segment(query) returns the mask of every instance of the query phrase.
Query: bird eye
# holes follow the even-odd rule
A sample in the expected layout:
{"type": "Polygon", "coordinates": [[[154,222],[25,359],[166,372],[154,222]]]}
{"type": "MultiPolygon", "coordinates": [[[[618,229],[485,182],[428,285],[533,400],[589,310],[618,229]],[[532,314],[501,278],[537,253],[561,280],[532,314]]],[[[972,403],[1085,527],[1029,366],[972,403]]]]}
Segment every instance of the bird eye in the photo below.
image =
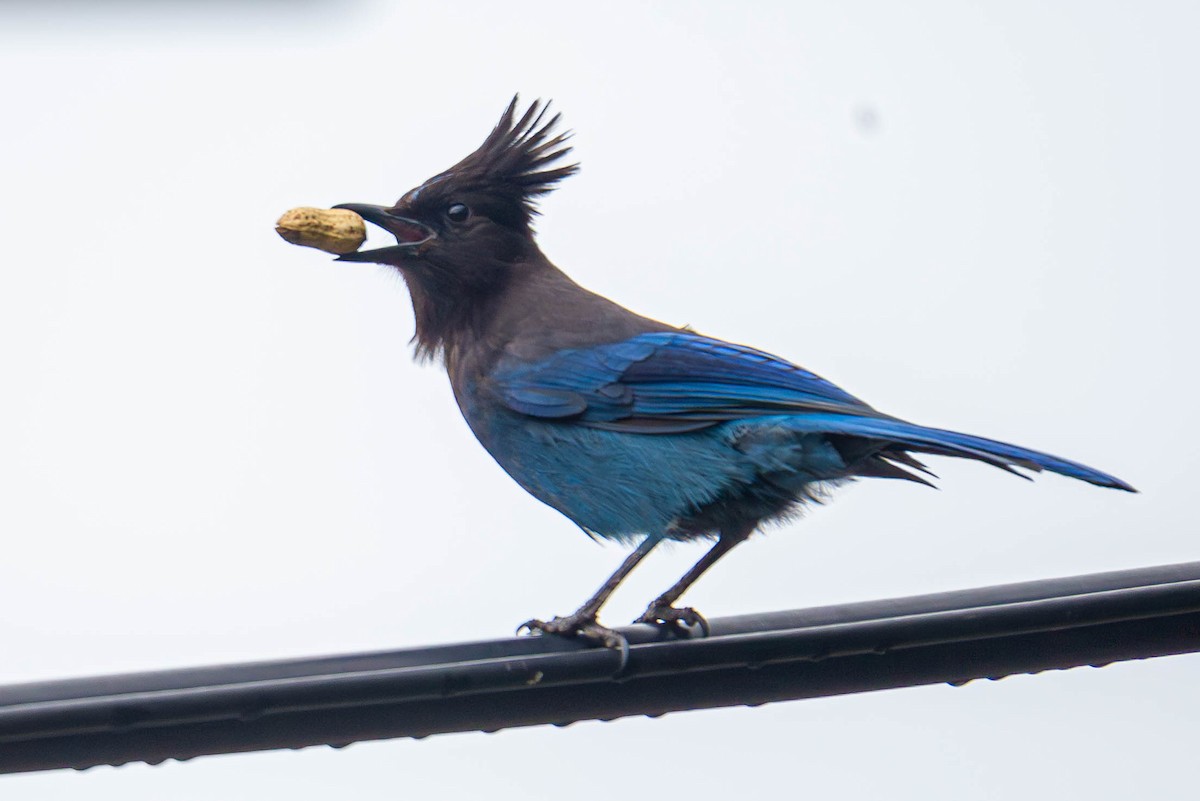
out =
{"type": "Polygon", "coordinates": [[[459,203],[454,203],[449,206],[445,212],[447,218],[453,222],[462,222],[468,219],[470,215],[470,210],[466,205],[459,203]]]}

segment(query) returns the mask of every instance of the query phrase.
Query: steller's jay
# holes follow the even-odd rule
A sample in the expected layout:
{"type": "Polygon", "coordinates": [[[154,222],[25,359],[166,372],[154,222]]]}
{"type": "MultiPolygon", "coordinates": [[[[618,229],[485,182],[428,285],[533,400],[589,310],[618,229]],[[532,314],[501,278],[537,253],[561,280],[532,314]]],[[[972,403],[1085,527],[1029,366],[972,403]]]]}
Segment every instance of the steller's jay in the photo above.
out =
{"type": "Polygon", "coordinates": [[[475,153],[404,195],[393,207],[342,204],[396,237],[397,245],[340,256],[341,260],[395,266],[408,284],[414,309],[416,355],[443,361],[462,414],[479,441],[520,486],[595,537],[641,542],[598,592],[571,615],[524,624],[530,630],[578,637],[624,650],[622,635],[597,623],[599,610],[621,581],[661,540],[713,540],[713,546],[680,580],[652,602],[637,622],[708,627],[695,610],[673,606],[694,581],[764,522],[777,519],[855,477],[895,478],[929,485],[930,473],[913,453],[975,459],[1020,475],[1016,468],[1050,471],[1105,487],[1135,491],[1123,481],[1082,464],[997,441],[913,424],[880,412],[822,378],[779,357],[643,317],[577,285],[542,254],[531,230],[537,199],[579,168],[561,161],[571,150],[543,103],[535,102],[518,116],[515,96],[495,128],[475,153]]]}

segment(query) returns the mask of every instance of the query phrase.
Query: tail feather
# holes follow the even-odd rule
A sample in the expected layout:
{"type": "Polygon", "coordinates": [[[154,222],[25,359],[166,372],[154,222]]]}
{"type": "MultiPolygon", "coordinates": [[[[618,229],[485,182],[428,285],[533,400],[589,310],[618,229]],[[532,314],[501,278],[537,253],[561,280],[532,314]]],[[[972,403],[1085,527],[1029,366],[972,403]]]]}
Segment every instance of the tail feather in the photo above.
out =
{"type": "Polygon", "coordinates": [[[939,477],[923,463],[905,451],[901,450],[895,451],[885,451],[880,455],[890,461],[899,463],[912,468],[923,474],[935,478],[939,477]]]}
{"type": "Polygon", "coordinates": [[[892,462],[894,451],[869,457],[855,468],[855,476],[895,479],[905,480],[931,487],[937,487],[931,481],[892,462]]]}
{"type": "Polygon", "coordinates": [[[897,461],[891,452],[908,451],[974,459],[1027,478],[1015,468],[1022,468],[1036,472],[1043,469],[1100,486],[1136,492],[1132,486],[1118,478],[1077,462],[1006,443],[952,431],[924,427],[893,418],[877,418],[828,413],[789,416],[787,425],[798,430],[864,437],[889,442],[886,458],[897,461]]]}

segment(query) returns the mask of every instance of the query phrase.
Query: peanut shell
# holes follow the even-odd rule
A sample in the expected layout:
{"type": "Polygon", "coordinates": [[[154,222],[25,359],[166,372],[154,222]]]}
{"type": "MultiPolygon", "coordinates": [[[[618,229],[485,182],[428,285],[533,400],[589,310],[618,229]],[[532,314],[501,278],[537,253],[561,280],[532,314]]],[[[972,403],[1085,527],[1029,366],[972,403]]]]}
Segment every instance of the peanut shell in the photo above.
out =
{"type": "Polygon", "coordinates": [[[347,209],[324,209],[308,207],[300,207],[286,211],[276,224],[276,231],[284,239],[292,244],[319,249],[332,254],[346,254],[356,251],[366,239],[365,221],[357,214],[347,209]]]}

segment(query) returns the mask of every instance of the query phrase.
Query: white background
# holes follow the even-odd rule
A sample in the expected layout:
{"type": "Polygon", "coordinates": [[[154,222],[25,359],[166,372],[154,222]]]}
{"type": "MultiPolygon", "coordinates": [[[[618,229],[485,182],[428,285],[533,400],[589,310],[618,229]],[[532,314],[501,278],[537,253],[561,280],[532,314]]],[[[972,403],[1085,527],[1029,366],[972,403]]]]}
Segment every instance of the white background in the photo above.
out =
{"type": "MultiPolygon", "coordinates": [[[[861,482],[802,520],[745,545],[686,597],[712,617],[1200,559],[1196,503],[1197,188],[1200,178],[1195,5],[1182,2],[645,4],[457,3],[3,4],[0,8],[0,357],[4,382],[0,400],[0,682],[504,637],[520,620],[572,610],[621,559],[513,485],[469,435],[439,369],[410,363],[411,309],[402,283],[380,266],[346,265],[279,241],[272,223],[289,206],[391,201],[476,147],[515,91],[556,100],[584,168],[543,204],[542,248],[580,282],[649,315],[776,352],[817,371],[891,414],[1045,449],[1113,472],[1142,489],[1137,497],[1047,475],[1031,485],[980,465],[938,459],[941,492],[894,482],[861,482]]],[[[0,778],[3,799],[229,799],[886,797],[892,799],[1181,797],[1194,785],[1197,656],[984,682],[641,719],[265,754],[0,778]]],[[[606,620],[625,622],[699,556],[699,545],[656,554],[614,599],[606,620]]]]}

